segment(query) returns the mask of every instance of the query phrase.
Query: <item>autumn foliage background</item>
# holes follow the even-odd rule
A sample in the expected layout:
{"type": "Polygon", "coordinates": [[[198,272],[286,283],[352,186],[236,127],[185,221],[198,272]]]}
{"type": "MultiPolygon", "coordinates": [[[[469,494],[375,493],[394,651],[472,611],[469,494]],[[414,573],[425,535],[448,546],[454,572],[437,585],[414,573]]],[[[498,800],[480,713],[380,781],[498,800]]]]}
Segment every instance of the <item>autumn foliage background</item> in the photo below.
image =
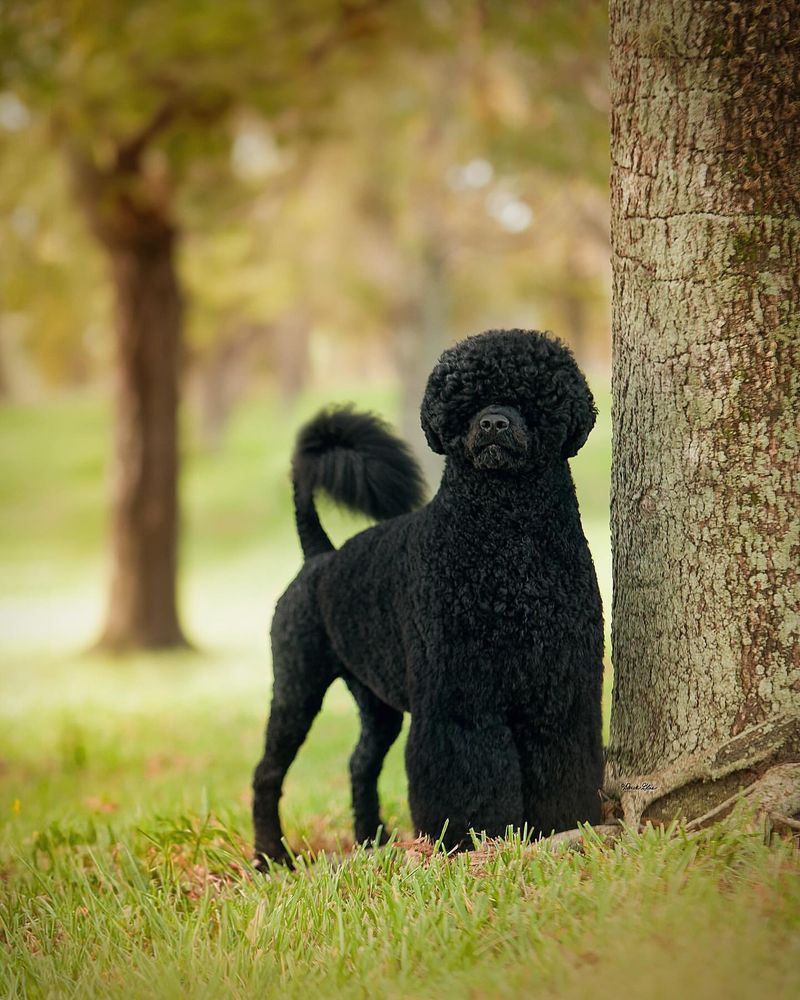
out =
{"type": "MultiPolygon", "coordinates": [[[[465,2],[343,5],[325,2],[280,6],[95,2],[62,8],[44,2],[9,5],[4,21],[0,129],[3,151],[0,203],[5,230],[0,333],[0,391],[8,406],[32,417],[56,405],[70,414],[93,401],[112,427],[105,461],[91,483],[93,548],[84,548],[105,588],[105,610],[83,621],[85,643],[95,634],[109,651],[175,646],[192,639],[183,623],[192,550],[213,540],[258,548],[272,541],[268,498],[228,470],[227,527],[193,524],[192,508],[203,501],[206,482],[230,460],[237,422],[255,406],[273,407],[259,429],[262,453],[287,468],[293,432],[309,403],[372,393],[416,449],[435,490],[439,468],[422,441],[417,407],[428,371],[448,342],[489,327],[550,328],[566,340],[602,386],[608,366],[607,75],[605,14],[601,4],[537,3],[512,11],[465,2]],[[267,516],[251,524],[241,516],[253,503],[267,516]],[[95,499],[106,491],[105,524],[95,499]],[[208,472],[193,479],[194,457],[208,472]]],[[[48,447],[65,461],[84,445],[65,418],[55,421],[48,447]]],[[[8,435],[10,458],[30,474],[38,460],[23,437],[8,435]]],[[[286,580],[285,568],[271,559],[261,579],[286,580]]],[[[58,490],[70,506],[72,493],[61,477],[58,490]]],[[[59,540],[48,557],[57,567],[59,540]]],[[[58,537],[75,532],[66,521],[58,537]]],[[[276,503],[288,510],[285,490],[276,503]]]]}

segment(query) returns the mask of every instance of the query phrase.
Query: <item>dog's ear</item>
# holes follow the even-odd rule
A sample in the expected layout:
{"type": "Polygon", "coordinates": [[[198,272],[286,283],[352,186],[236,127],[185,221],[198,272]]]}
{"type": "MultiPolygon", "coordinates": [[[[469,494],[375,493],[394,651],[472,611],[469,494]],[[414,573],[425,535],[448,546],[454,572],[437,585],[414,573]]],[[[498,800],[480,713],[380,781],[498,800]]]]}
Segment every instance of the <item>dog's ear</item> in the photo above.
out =
{"type": "Polygon", "coordinates": [[[434,403],[433,392],[430,382],[422,403],[420,418],[423,432],[429,446],[434,453],[443,455],[445,451],[442,440],[437,428],[441,414],[439,413],[440,407],[434,403]]]}
{"type": "Polygon", "coordinates": [[[428,444],[435,454],[445,455],[443,436],[446,406],[445,397],[448,393],[448,376],[450,376],[450,391],[453,387],[452,379],[453,365],[450,356],[453,352],[453,348],[449,352],[445,352],[434,367],[428,378],[421,405],[420,418],[421,426],[428,444]]]}
{"type": "Polygon", "coordinates": [[[567,458],[574,457],[586,441],[595,423],[597,412],[591,392],[583,375],[574,362],[568,366],[563,368],[555,375],[563,401],[566,433],[562,448],[562,457],[567,458]]]}
{"type": "Polygon", "coordinates": [[[444,455],[445,451],[444,447],[440,438],[432,428],[423,425],[423,429],[428,444],[432,451],[437,454],[444,455]]]}

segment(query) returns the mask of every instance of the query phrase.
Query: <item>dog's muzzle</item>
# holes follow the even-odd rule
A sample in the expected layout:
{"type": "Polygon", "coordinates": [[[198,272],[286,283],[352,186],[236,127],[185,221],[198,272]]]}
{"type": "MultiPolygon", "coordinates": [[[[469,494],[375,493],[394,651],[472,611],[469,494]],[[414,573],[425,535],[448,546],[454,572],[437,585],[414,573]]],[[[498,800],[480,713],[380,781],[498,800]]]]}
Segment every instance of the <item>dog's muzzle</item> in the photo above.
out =
{"type": "Polygon", "coordinates": [[[489,406],[478,413],[471,422],[466,439],[466,451],[472,463],[476,468],[489,471],[494,470],[511,470],[519,468],[524,464],[528,454],[528,434],[524,420],[519,412],[512,407],[502,406],[489,406]]]}

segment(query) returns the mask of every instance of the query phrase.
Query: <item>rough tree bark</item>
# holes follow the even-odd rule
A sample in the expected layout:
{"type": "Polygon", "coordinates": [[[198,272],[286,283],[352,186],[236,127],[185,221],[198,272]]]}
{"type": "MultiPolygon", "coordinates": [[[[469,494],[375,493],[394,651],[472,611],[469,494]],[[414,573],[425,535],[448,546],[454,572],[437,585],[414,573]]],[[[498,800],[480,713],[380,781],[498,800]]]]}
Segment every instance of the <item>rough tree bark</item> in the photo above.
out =
{"type": "Polygon", "coordinates": [[[178,469],[177,401],[182,324],[182,303],[174,259],[176,229],[171,219],[170,194],[162,176],[145,168],[142,153],[149,133],[145,129],[140,136],[118,149],[112,164],[101,169],[81,151],[71,150],[70,161],[79,195],[93,232],[107,255],[114,291],[117,347],[115,437],[112,483],[111,580],[106,619],[99,645],[113,650],[174,647],[186,644],[177,614],[176,591],[178,523],[177,477],[178,469]]]}
{"type": "Polygon", "coordinates": [[[758,4],[684,0],[611,0],[612,118],[613,390],[614,431],[612,488],[614,689],[608,779],[662,772],[681,760],[727,745],[742,756],[720,769],[694,767],[684,784],[658,805],[663,814],[700,815],[775,764],[800,760],[799,522],[800,284],[800,2],[769,0],[758,4]],[[752,748],[770,730],[782,735],[763,753],[752,748]]]}

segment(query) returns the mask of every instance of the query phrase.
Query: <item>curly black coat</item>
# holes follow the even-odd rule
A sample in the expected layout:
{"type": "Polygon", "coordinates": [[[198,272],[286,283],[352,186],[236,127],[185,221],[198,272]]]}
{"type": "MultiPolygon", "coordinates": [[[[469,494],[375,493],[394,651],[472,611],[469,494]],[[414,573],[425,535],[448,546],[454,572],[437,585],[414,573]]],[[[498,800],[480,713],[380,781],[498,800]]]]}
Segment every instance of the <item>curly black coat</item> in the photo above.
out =
{"type": "Polygon", "coordinates": [[[446,824],[445,845],[463,846],[471,829],[496,837],[512,827],[546,834],[600,819],[598,791],[602,782],[601,701],[603,634],[601,605],[592,559],[583,533],[568,461],[585,442],[597,414],[589,389],[568,348],[542,333],[515,330],[487,332],[460,342],[444,353],[429,378],[422,406],[422,425],[431,448],[447,457],[439,493],[421,509],[422,481],[407,449],[376,418],[346,409],[321,414],[301,432],[293,463],[296,517],[306,562],[277,605],[272,628],[274,684],[264,755],[254,774],[255,855],[286,860],[278,812],[282,782],[334,678],[343,676],[359,707],[362,734],[350,761],[356,839],[371,840],[381,827],[377,783],[385,755],[400,732],[403,712],[411,712],[406,758],[411,815],[418,831],[438,838],[446,824]],[[360,533],[335,552],[319,522],[312,499],[317,487],[350,506],[387,521],[360,533]]]}

